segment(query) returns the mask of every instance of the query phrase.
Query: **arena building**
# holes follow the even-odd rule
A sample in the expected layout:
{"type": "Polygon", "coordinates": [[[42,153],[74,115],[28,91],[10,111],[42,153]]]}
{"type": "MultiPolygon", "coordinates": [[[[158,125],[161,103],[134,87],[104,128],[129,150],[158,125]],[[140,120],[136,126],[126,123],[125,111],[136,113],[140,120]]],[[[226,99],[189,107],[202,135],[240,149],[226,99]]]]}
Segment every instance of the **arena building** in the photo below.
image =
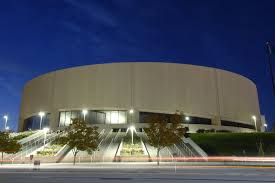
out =
{"type": "Polygon", "coordinates": [[[48,126],[51,130],[62,129],[70,124],[72,118],[84,118],[87,123],[98,126],[102,128],[125,129],[132,125],[140,129],[144,128],[147,124],[144,121],[145,117],[153,113],[161,113],[168,116],[177,112],[183,115],[183,125],[189,127],[191,132],[195,132],[200,129],[209,129],[247,132],[254,131],[261,128],[260,112],[256,85],[250,80],[238,74],[214,68],[182,64],[170,63],[148,62],[128,62],[126,63],[120,63],[100,64],[76,67],[56,71],[45,74],[33,79],[25,85],[22,100],[19,123],[19,131],[39,129],[48,126]]]}

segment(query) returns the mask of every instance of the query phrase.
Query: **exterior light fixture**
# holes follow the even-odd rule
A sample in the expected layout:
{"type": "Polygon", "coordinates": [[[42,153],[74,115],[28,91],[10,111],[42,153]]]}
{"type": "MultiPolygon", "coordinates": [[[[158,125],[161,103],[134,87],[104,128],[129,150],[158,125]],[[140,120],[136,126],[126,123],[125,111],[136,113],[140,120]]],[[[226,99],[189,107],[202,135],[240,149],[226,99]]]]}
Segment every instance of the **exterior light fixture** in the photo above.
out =
{"type": "Polygon", "coordinates": [[[189,116],[185,116],[185,121],[190,121],[190,117],[189,116]]]}
{"type": "Polygon", "coordinates": [[[40,131],[42,129],[42,125],[43,117],[45,116],[45,112],[40,111],[38,114],[40,117],[40,131]]]}
{"type": "Polygon", "coordinates": [[[85,122],[85,118],[88,112],[88,110],[84,109],[83,108],[82,112],[84,119],[85,122]]]}
{"type": "Polygon", "coordinates": [[[130,109],[129,112],[131,114],[135,113],[134,112],[134,109],[130,109]]]}

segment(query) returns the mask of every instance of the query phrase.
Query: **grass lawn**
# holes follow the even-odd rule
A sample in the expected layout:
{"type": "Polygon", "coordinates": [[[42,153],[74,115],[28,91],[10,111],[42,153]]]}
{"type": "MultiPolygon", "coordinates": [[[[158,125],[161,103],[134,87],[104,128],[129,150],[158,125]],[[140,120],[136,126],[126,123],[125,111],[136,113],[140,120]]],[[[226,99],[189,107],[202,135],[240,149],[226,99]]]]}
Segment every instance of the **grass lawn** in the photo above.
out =
{"type": "Polygon", "coordinates": [[[258,145],[261,140],[265,156],[275,156],[275,133],[197,133],[195,134],[190,134],[191,139],[195,142],[210,156],[216,156],[214,155],[223,156],[258,156],[258,145]]]}

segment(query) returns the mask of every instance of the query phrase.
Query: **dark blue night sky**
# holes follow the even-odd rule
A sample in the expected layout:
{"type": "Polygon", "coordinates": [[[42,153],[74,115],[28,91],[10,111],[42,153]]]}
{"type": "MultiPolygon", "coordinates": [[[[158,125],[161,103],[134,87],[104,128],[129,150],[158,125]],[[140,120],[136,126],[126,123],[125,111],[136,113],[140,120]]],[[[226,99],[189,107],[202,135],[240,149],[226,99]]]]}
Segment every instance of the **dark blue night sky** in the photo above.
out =
{"type": "MultiPolygon", "coordinates": [[[[215,67],[239,73],[251,79],[257,84],[262,114],[266,115],[270,128],[272,122],[275,122],[275,98],[272,93],[271,79],[269,73],[265,48],[265,42],[269,40],[275,42],[275,0],[223,1],[205,0],[199,1],[191,0],[187,1],[181,0],[100,0],[96,1],[88,0],[39,0],[2,0],[0,6],[0,115],[9,114],[10,118],[10,126],[16,130],[19,113],[21,93],[25,82],[36,76],[50,71],[74,66],[98,63],[133,61],[151,61],[174,62],[215,67]]],[[[275,54],[273,61],[275,68],[275,54]]],[[[3,126],[2,117],[0,127],[3,126]]]]}

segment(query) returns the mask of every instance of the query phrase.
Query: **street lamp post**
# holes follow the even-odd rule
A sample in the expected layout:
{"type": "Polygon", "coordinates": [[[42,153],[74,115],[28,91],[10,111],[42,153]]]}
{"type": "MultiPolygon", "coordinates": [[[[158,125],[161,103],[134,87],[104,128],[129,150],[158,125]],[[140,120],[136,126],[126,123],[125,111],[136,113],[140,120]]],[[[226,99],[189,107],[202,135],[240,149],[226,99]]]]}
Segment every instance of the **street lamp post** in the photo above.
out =
{"type": "Polygon", "coordinates": [[[132,124],[133,123],[133,119],[134,109],[131,108],[129,111],[130,117],[130,123],[132,124]]]}
{"type": "Polygon", "coordinates": [[[257,117],[254,115],[253,114],[252,118],[254,121],[255,129],[257,133],[257,117]]]}
{"type": "Polygon", "coordinates": [[[84,122],[85,120],[86,115],[88,112],[88,110],[84,109],[83,111],[82,109],[82,113],[84,117],[84,122]]]}
{"type": "Polygon", "coordinates": [[[265,127],[265,131],[267,131],[267,126],[268,126],[265,122],[264,127],[265,127]]]}
{"type": "Polygon", "coordinates": [[[136,127],[132,126],[130,128],[132,139],[132,146],[134,143],[133,138],[133,134],[135,130],[135,128],[136,127]]]}
{"type": "Polygon", "coordinates": [[[6,130],[7,127],[8,117],[6,114],[3,118],[5,119],[4,129],[6,130]]]}
{"type": "Polygon", "coordinates": [[[42,129],[42,125],[43,117],[45,116],[45,112],[39,112],[40,120],[40,131],[42,129]]]}
{"type": "Polygon", "coordinates": [[[44,134],[44,149],[45,147],[46,141],[47,133],[49,130],[49,128],[43,128],[44,134]]]}
{"type": "Polygon", "coordinates": [[[185,120],[188,124],[188,130],[191,130],[189,129],[189,125],[190,117],[189,116],[185,116],[185,120]]]}

